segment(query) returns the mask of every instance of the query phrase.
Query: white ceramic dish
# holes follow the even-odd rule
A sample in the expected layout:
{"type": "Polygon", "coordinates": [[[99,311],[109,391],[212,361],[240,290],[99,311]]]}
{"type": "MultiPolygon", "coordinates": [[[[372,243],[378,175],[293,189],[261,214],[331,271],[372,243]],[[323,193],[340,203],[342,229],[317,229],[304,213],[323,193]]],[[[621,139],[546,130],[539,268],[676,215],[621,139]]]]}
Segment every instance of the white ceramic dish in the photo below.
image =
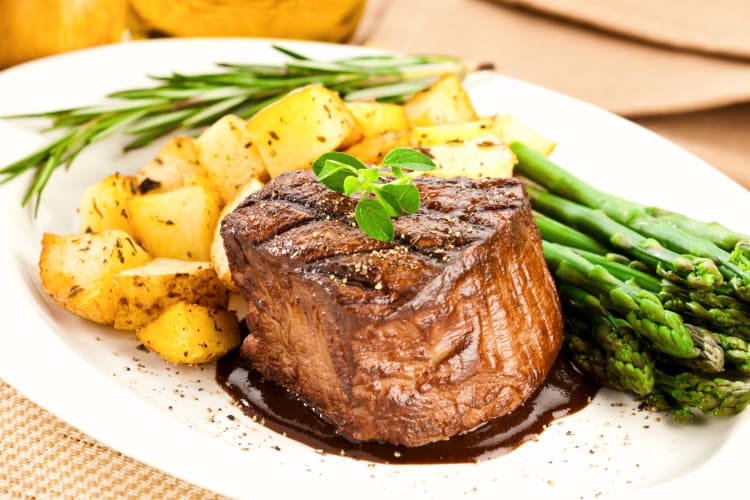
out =
{"type": "MultiPolygon", "coordinates": [[[[750,414],[685,428],[657,415],[639,411],[631,398],[603,390],[585,410],[558,421],[536,439],[505,456],[477,464],[406,466],[374,464],[319,453],[246,420],[214,382],[213,368],[176,368],[139,349],[134,336],[87,323],[61,310],[47,298],[40,286],[36,265],[43,231],[63,233],[75,230],[75,210],[83,188],[113,171],[132,172],[154,154],[156,146],[123,156],[121,137],[91,148],[77,160],[70,172],[58,171],[49,183],[37,218],[19,204],[29,177],[0,187],[0,296],[4,322],[0,352],[0,377],[59,417],[111,447],[169,473],[229,496],[258,498],[353,497],[461,498],[465,497],[588,498],[625,495],[653,496],[683,492],[720,494],[734,490],[732,482],[715,478],[740,477],[744,443],[750,442],[750,414]]],[[[510,112],[559,142],[553,158],[593,183],[615,193],[707,219],[717,219],[739,230],[750,232],[748,192],[697,158],[643,129],[592,106],[538,87],[491,73],[479,73],[466,82],[480,113],[510,112]]],[[[94,103],[109,92],[148,83],[147,74],[212,70],[214,61],[254,62],[279,60],[267,41],[230,40],[172,40],[113,45],[45,59],[0,73],[0,115],[94,103]]],[[[0,165],[6,164],[50,140],[37,133],[39,123],[0,121],[0,165]]],[[[320,58],[344,57],[363,50],[354,47],[284,42],[292,48],[320,58]]]]}

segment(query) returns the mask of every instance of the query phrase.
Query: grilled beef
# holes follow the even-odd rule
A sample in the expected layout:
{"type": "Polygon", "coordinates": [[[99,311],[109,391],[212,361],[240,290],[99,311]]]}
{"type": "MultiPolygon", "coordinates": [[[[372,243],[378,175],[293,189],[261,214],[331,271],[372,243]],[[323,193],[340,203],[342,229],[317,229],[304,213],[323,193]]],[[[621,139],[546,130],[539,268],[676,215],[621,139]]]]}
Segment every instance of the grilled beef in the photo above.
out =
{"type": "Polygon", "coordinates": [[[279,177],[246,200],[223,220],[221,231],[235,283],[248,300],[248,334],[240,350],[263,375],[296,392],[320,410],[343,433],[360,440],[381,440],[410,447],[448,438],[516,409],[537,389],[555,360],[563,337],[559,299],[543,258],[540,239],[522,184],[512,179],[446,179],[422,176],[415,181],[423,202],[419,212],[394,219],[396,239],[389,243],[372,240],[355,227],[353,213],[356,200],[337,194],[316,181],[311,171],[295,171],[279,177]]]}

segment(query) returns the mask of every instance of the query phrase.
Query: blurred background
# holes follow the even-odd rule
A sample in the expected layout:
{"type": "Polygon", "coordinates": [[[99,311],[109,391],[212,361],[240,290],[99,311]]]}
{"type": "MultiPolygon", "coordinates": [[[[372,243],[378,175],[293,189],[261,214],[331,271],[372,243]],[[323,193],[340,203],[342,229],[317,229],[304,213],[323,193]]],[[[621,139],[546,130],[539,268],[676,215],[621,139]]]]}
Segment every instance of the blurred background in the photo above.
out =
{"type": "Polygon", "coordinates": [[[174,36],[238,36],[307,39],[368,45],[410,53],[448,53],[476,61],[494,63],[498,71],[586,100],[640,123],[698,155],[750,189],[750,1],[742,0],[442,0],[0,0],[0,68],[49,54],[95,45],[139,38],[174,36]]]}
{"type": "Polygon", "coordinates": [[[493,62],[500,73],[542,85],[592,103],[631,119],[689,150],[733,178],[746,188],[750,188],[750,1],[743,0],[483,0],[370,0],[354,41],[407,52],[446,52],[483,62],[493,62]]]}

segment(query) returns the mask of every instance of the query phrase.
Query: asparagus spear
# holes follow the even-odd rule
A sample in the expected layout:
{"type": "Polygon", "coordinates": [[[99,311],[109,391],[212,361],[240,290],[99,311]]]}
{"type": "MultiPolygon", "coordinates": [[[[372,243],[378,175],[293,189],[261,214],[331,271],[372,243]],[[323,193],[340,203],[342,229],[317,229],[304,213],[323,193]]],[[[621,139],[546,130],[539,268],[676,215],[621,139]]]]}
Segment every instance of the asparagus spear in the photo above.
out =
{"type": "Polygon", "coordinates": [[[605,248],[595,242],[591,243],[590,237],[553,219],[537,213],[535,219],[545,240],[565,245],[574,248],[576,252],[594,264],[602,266],[619,280],[632,282],[640,287],[659,295],[666,309],[691,316],[700,325],[732,335],[750,340],[750,306],[728,295],[732,290],[723,285],[712,289],[694,290],[680,287],[668,281],[660,279],[635,267],[633,262],[620,255],[607,253],[605,248]]]}
{"type": "Polygon", "coordinates": [[[750,310],[745,303],[738,301],[731,296],[719,294],[717,290],[692,290],[679,287],[665,280],[661,280],[649,274],[601,255],[596,254],[582,250],[575,251],[592,263],[603,267],[620,280],[627,281],[658,295],[666,309],[683,314],[687,314],[705,326],[750,340],[750,310]]]}
{"type": "MultiPolygon", "coordinates": [[[[601,304],[597,298],[580,288],[565,282],[558,282],[558,290],[567,302],[581,313],[587,315],[591,326],[589,335],[598,345],[603,350],[608,382],[611,387],[616,383],[621,390],[629,390],[641,396],[652,392],[654,382],[654,363],[653,356],[641,343],[625,320],[616,318],[601,304]]],[[[585,327],[579,330],[579,336],[585,337],[585,327]]]]}
{"type": "MultiPolygon", "coordinates": [[[[593,263],[604,266],[609,271],[623,281],[634,280],[641,287],[656,293],[661,291],[665,287],[672,289],[686,290],[677,286],[674,283],[662,280],[649,273],[649,267],[636,260],[631,260],[620,254],[610,253],[608,249],[586,234],[556,220],[535,211],[534,216],[543,239],[570,247],[593,263]]],[[[720,285],[708,289],[694,290],[690,289],[690,293],[700,296],[705,297],[704,306],[726,308],[733,307],[750,310],[746,305],[727,295],[733,292],[727,285],[720,285]]]]}
{"type": "Polygon", "coordinates": [[[617,379],[610,379],[606,369],[606,357],[603,349],[595,345],[592,341],[585,339],[585,336],[580,335],[578,328],[566,319],[566,323],[564,341],[564,347],[568,352],[574,364],[583,372],[593,375],[596,380],[601,384],[610,388],[621,391],[625,389],[617,379]]]}
{"type": "Polygon", "coordinates": [[[724,352],[726,362],[730,367],[743,374],[750,374],[750,345],[742,339],[723,333],[713,333],[714,338],[720,345],[724,352]]]}
{"type": "Polygon", "coordinates": [[[717,338],[709,331],[703,328],[687,323],[685,325],[688,330],[699,353],[695,358],[687,359],[674,358],[670,360],[682,366],[708,373],[719,373],[725,370],[725,359],[724,352],[717,338]]]}
{"type": "Polygon", "coordinates": [[[750,400],[750,383],[743,381],[736,381],[723,378],[710,378],[688,372],[684,372],[672,375],[659,369],[655,370],[656,390],[663,394],[672,405],[673,409],[679,411],[678,416],[688,419],[692,418],[689,410],[694,408],[704,414],[719,415],[733,415],[743,410],[750,400]]]}
{"type": "Polygon", "coordinates": [[[750,240],[746,241],[742,241],[738,242],[730,255],[730,261],[736,265],[744,271],[750,270],[750,240]]]}
{"type": "Polygon", "coordinates": [[[513,143],[511,147],[518,159],[517,172],[540,184],[551,192],[591,208],[599,209],[611,219],[643,235],[654,239],[664,246],[678,252],[715,261],[719,266],[721,272],[733,287],[738,297],[750,302],[750,269],[744,269],[736,263],[731,254],[707,239],[696,236],[666,221],[661,220],[649,214],[645,206],[615,196],[597,189],[555,164],[544,156],[521,143],[513,143]]]}
{"type": "Polygon", "coordinates": [[[711,241],[721,248],[729,252],[733,251],[738,243],[743,242],[750,242],[750,236],[736,232],[728,228],[717,222],[705,222],[693,219],[687,216],[655,207],[645,207],[647,213],[686,231],[694,235],[711,241]]]}
{"type": "Polygon", "coordinates": [[[698,302],[707,308],[713,308],[725,310],[733,309],[742,314],[742,321],[746,323],[750,316],[750,306],[730,296],[732,289],[727,285],[721,285],[708,289],[695,290],[682,288],[671,282],[660,279],[647,272],[648,267],[638,261],[628,260],[624,255],[609,253],[607,249],[585,234],[567,225],[535,212],[535,219],[540,229],[543,239],[570,247],[593,263],[604,266],[609,271],[623,281],[634,280],[639,286],[655,293],[673,292],[684,292],[690,294],[690,300],[698,302]]]}
{"type": "MultiPolygon", "coordinates": [[[[654,384],[651,391],[642,395],[645,406],[653,411],[671,411],[674,420],[681,423],[691,423],[697,418],[694,409],[706,414],[717,415],[733,415],[743,410],[750,400],[750,384],[744,381],[734,381],[724,378],[710,378],[689,372],[682,372],[676,375],[670,375],[656,367],[654,371],[654,384]]],[[[594,376],[602,385],[620,391],[632,389],[624,384],[622,377],[614,376],[609,367],[605,350],[581,335],[576,328],[568,327],[566,331],[565,346],[573,361],[581,370],[594,376]]]]}
{"type": "Polygon", "coordinates": [[[741,302],[727,307],[710,307],[714,303],[721,300],[721,296],[717,294],[700,294],[665,286],[659,294],[665,307],[670,310],[687,315],[694,318],[696,322],[713,329],[719,330],[725,333],[746,339],[750,339],[750,316],[741,302]]]}
{"type": "Polygon", "coordinates": [[[603,212],[591,209],[527,185],[527,191],[534,209],[590,235],[601,241],[606,241],[621,251],[645,263],[658,274],[664,278],[679,282],[691,288],[709,288],[722,284],[723,278],[713,261],[708,259],[679,254],[660,245],[656,240],[647,238],[607,217],[603,212]]]}
{"type": "Polygon", "coordinates": [[[624,314],[625,318],[637,333],[649,339],[656,349],[672,356],[684,358],[694,358],[699,354],[693,343],[692,337],[678,314],[664,309],[662,303],[656,295],[631,284],[619,280],[602,267],[594,265],[570,249],[554,243],[543,241],[544,254],[548,265],[555,276],[560,280],[574,284],[599,297],[608,308],[614,309],[624,314]]]}
{"type": "Polygon", "coordinates": [[[709,328],[721,330],[721,337],[731,338],[743,343],[744,347],[739,348],[746,349],[743,339],[750,339],[750,315],[747,314],[745,305],[731,297],[723,296],[711,291],[697,291],[681,289],[668,282],[656,278],[648,274],[600,255],[577,249],[576,252],[594,264],[600,265],[620,280],[630,282],[650,291],[658,294],[666,309],[683,314],[687,314],[709,328]]]}
{"type": "Polygon", "coordinates": [[[534,212],[534,218],[537,226],[543,239],[549,241],[578,249],[581,249],[598,254],[605,254],[609,252],[607,248],[596,240],[587,235],[538,212],[534,212]]]}
{"type": "MultiPolygon", "coordinates": [[[[616,373],[621,378],[633,379],[633,368],[644,370],[644,361],[639,357],[649,355],[633,337],[631,329],[627,322],[612,315],[600,302],[596,297],[580,288],[563,281],[558,281],[557,286],[560,294],[566,302],[582,313],[586,314],[588,322],[593,326],[593,337],[607,353],[614,352],[616,360],[633,366],[625,366],[616,373]]],[[[698,351],[698,355],[693,358],[671,358],[670,361],[689,368],[711,373],[718,373],[724,370],[724,353],[717,336],[706,330],[689,324],[685,324],[698,351]]],[[[646,391],[633,390],[640,395],[650,392],[650,388],[646,391]]],[[[641,373],[641,381],[648,375],[641,373]]],[[[627,382],[623,381],[622,385],[628,386],[627,382]]],[[[651,361],[651,370],[653,370],[653,361],[651,361]]],[[[644,383],[638,387],[647,387],[644,383]]],[[[608,366],[611,364],[608,356],[608,366]]]]}

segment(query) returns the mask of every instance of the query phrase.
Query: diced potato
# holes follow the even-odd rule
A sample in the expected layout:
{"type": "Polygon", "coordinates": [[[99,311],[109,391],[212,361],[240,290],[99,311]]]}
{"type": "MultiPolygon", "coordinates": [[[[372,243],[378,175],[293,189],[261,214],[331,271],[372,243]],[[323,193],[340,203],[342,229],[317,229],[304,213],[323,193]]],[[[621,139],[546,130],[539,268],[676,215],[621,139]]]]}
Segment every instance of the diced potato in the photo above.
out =
{"type": "Polygon", "coordinates": [[[412,146],[408,132],[385,132],[385,133],[367,138],[347,149],[345,152],[354,156],[366,164],[379,164],[385,155],[392,149],[400,147],[407,147],[412,146]]]}
{"type": "Polygon", "coordinates": [[[232,114],[223,117],[201,133],[197,141],[199,162],[219,191],[223,204],[233,199],[237,191],[251,179],[256,178],[265,180],[269,177],[264,163],[259,153],[258,142],[248,130],[248,122],[232,114]]]}
{"type": "Polygon", "coordinates": [[[249,183],[242,188],[235,197],[222,210],[219,216],[219,223],[217,223],[214,233],[210,251],[210,259],[214,270],[225,287],[235,292],[236,287],[232,279],[228,261],[223,241],[220,232],[221,221],[227,214],[231,212],[243,201],[250,195],[263,187],[263,183],[256,179],[252,179],[249,183]]]}
{"type": "MultiPolygon", "coordinates": [[[[494,133],[494,120],[490,118],[486,118],[480,120],[454,124],[450,124],[427,126],[418,126],[413,128],[411,134],[412,144],[416,147],[423,147],[454,142],[458,142],[483,136],[494,133]]],[[[499,134],[494,140],[500,140],[499,134]]]]}
{"type": "Polygon", "coordinates": [[[114,320],[114,328],[122,330],[135,330],[153,321],[170,306],[182,300],[212,308],[226,308],[228,301],[228,291],[219,280],[210,263],[160,258],[156,258],[146,264],[120,272],[114,276],[113,287],[115,309],[114,320]]]}
{"type": "Polygon", "coordinates": [[[80,227],[83,232],[98,232],[106,230],[118,229],[131,234],[132,228],[127,211],[127,204],[136,192],[136,181],[134,177],[113,174],[90,186],[84,191],[79,209],[80,227]]]}
{"type": "Polygon", "coordinates": [[[363,127],[360,123],[355,121],[354,125],[338,147],[339,150],[344,150],[361,141],[364,137],[363,127]]]}
{"type": "Polygon", "coordinates": [[[556,146],[555,142],[527,126],[512,115],[506,114],[500,114],[495,117],[495,129],[506,144],[514,142],[522,142],[546,156],[550,155],[556,146]]]}
{"type": "Polygon", "coordinates": [[[260,111],[248,121],[248,130],[271,177],[275,177],[285,172],[303,168],[310,168],[312,161],[325,152],[337,149],[349,135],[356,125],[356,121],[339,96],[334,92],[319,85],[311,85],[294,91],[260,111]]]}
{"type": "Polygon", "coordinates": [[[509,148],[492,134],[490,135],[469,140],[441,144],[423,148],[424,152],[433,159],[437,166],[436,170],[426,173],[443,177],[451,177],[462,176],[472,178],[499,177],[511,177],[516,160],[515,156],[509,148]]]}
{"type": "Polygon", "coordinates": [[[185,302],[178,302],[168,308],[154,321],[136,331],[136,335],[143,344],[169,362],[180,364],[193,364],[213,362],[238,346],[241,340],[237,316],[232,312],[220,309],[215,309],[185,302]]]}
{"type": "Polygon", "coordinates": [[[457,75],[450,73],[444,75],[428,88],[416,94],[403,105],[413,126],[426,126],[474,121],[478,119],[472,103],[461,82],[457,75]]]}
{"type": "Polygon", "coordinates": [[[46,292],[62,307],[83,318],[110,326],[114,320],[114,303],[113,284],[114,276],[121,271],[148,263],[151,259],[150,255],[134,241],[132,237],[120,230],[107,230],[98,233],[71,235],[44,234],[39,264],[41,281],[46,292]]]}
{"type": "Polygon", "coordinates": [[[410,130],[411,125],[403,107],[399,105],[390,103],[370,102],[347,102],[346,106],[361,127],[363,138],[373,137],[391,131],[397,132],[410,130]]]}
{"type": "Polygon", "coordinates": [[[158,151],[156,156],[136,173],[137,184],[141,193],[147,192],[152,193],[169,191],[199,183],[205,184],[208,180],[207,173],[198,162],[198,151],[194,139],[187,137],[175,137],[158,151]]]}
{"type": "Polygon", "coordinates": [[[141,195],[133,197],[129,202],[128,209],[137,239],[152,256],[187,260],[208,261],[210,257],[210,249],[213,232],[217,222],[220,210],[220,201],[216,193],[199,184],[167,192],[141,195]]]}

